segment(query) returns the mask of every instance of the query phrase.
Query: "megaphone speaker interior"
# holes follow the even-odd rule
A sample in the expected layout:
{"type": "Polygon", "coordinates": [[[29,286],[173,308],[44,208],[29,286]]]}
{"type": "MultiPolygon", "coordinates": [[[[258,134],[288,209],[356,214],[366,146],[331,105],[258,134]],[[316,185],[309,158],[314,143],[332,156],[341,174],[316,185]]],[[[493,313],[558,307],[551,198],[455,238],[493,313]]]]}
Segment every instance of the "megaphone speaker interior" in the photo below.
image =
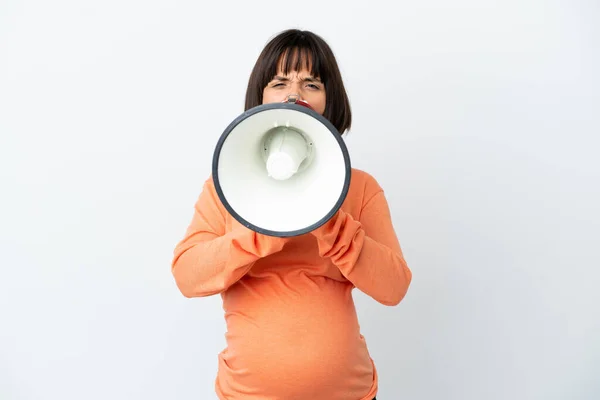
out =
{"type": "Polygon", "coordinates": [[[214,152],[212,170],[217,194],[228,212],[244,226],[266,235],[284,237],[301,235],[317,228],[334,216],[344,201],[349,189],[351,174],[350,158],[342,137],[330,121],[310,108],[296,103],[270,103],[257,106],[243,113],[228,126],[219,139],[214,152]]]}

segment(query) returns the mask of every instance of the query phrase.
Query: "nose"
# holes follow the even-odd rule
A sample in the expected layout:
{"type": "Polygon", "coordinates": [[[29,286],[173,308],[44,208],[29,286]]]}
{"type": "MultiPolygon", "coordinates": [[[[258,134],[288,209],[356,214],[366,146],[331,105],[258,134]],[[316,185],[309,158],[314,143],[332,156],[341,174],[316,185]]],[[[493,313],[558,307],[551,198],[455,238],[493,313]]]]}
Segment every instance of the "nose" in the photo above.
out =
{"type": "Polygon", "coordinates": [[[302,95],[302,83],[297,81],[294,79],[290,84],[288,88],[287,92],[283,101],[285,102],[289,102],[304,101],[304,99],[302,95]]]}
{"type": "Polygon", "coordinates": [[[291,93],[287,95],[284,101],[284,102],[293,103],[294,103],[302,99],[299,94],[295,93],[291,93]]]}

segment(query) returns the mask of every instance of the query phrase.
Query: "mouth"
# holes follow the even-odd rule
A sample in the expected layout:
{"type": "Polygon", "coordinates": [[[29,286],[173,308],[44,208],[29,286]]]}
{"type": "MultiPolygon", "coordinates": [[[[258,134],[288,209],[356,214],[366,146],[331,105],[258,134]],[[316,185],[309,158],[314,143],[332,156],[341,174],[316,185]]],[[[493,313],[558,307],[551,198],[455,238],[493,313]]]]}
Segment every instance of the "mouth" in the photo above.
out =
{"type": "Polygon", "coordinates": [[[287,98],[284,102],[288,103],[292,103],[304,106],[310,109],[313,109],[307,101],[301,100],[298,98],[292,97],[287,98]]]}

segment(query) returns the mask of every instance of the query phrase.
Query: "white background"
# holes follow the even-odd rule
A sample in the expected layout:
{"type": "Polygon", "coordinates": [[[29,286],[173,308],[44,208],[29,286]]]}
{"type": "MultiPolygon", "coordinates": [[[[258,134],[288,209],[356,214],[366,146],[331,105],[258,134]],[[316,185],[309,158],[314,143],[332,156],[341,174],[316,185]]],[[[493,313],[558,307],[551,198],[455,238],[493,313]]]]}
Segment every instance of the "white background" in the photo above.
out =
{"type": "Polygon", "coordinates": [[[327,39],[338,58],[354,110],[354,126],[347,140],[354,166],[373,173],[387,192],[399,238],[415,278],[406,299],[398,307],[385,307],[355,291],[362,330],[380,372],[380,400],[600,399],[600,255],[600,169],[598,159],[600,143],[600,4],[596,1],[523,1],[283,2],[249,1],[229,2],[113,0],[105,1],[1,1],[0,7],[0,400],[212,399],[218,352],[224,347],[224,324],[220,298],[185,299],[177,290],[170,272],[171,252],[190,221],[194,203],[209,172],[213,148],[226,125],[242,112],[245,87],[254,61],[269,38],[287,27],[310,29],[327,39]]]}

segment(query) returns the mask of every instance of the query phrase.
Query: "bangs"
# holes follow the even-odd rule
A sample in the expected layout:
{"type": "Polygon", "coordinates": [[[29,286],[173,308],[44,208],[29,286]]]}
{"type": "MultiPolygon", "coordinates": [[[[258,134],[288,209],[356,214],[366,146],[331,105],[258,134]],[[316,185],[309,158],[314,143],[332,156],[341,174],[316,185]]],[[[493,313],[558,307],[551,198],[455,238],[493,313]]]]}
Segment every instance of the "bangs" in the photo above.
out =
{"type": "Polygon", "coordinates": [[[273,75],[273,76],[280,71],[287,75],[291,72],[298,72],[305,69],[308,70],[313,77],[322,79],[321,80],[325,83],[326,78],[323,64],[319,58],[315,49],[311,49],[306,47],[289,47],[284,49],[277,62],[277,70],[273,75]]]}
{"type": "Polygon", "coordinates": [[[265,64],[261,78],[261,85],[264,87],[280,72],[286,75],[292,72],[297,72],[307,69],[313,77],[318,78],[326,85],[330,75],[324,53],[320,49],[317,43],[312,43],[308,37],[304,37],[272,48],[269,54],[265,54],[264,60],[265,64]]]}

